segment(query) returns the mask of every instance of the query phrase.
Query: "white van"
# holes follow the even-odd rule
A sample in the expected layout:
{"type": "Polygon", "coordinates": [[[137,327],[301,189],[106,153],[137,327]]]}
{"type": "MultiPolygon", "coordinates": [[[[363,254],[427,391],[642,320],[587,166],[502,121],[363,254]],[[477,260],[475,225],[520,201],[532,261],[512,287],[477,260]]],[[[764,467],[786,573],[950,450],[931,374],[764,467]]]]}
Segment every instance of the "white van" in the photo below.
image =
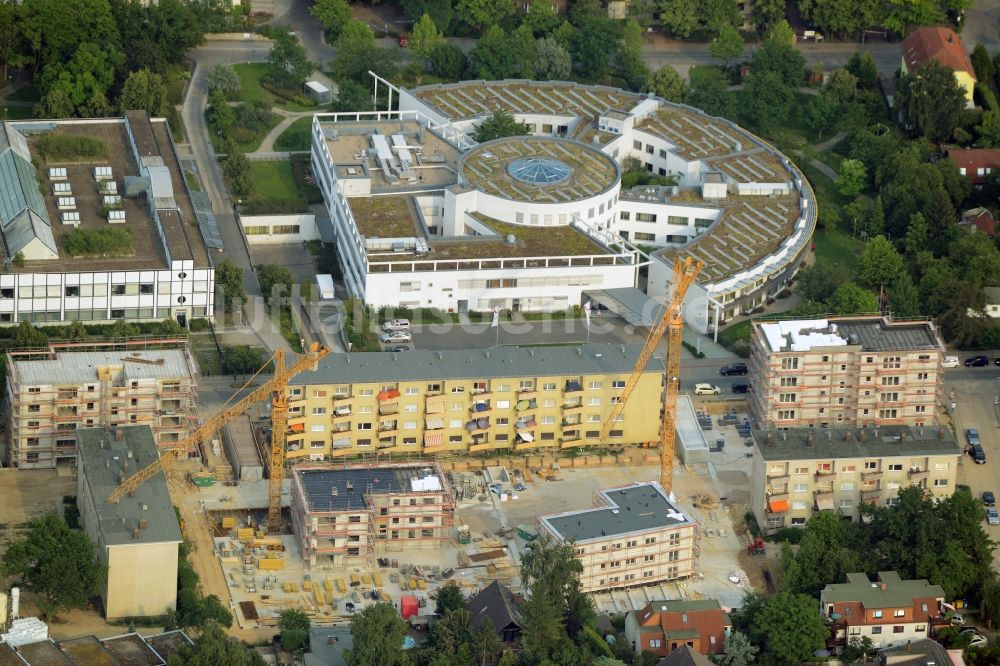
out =
{"type": "Polygon", "coordinates": [[[947,368],[954,368],[959,367],[960,364],[957,356],[944,356],[942,363],[942,367],[947,368]]]}

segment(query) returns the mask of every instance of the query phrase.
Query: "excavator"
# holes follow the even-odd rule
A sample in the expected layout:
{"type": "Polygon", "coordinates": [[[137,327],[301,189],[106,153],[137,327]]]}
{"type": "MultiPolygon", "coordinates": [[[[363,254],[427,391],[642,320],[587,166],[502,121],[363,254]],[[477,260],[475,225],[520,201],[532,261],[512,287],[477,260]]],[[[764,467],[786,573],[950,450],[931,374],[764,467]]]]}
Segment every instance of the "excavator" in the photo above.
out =
{"type": "Polygon", "coordinates": [[[278,531],[281,525],[281,493],[284,476],[284,466],[288,405],[287,387],[290,379],[305,369],[315,370],[319,360],[331,352],[328,347],[313,343],[307,352],[298,357],[291,365],[286,367],[284,350],[276,350],[269,361],[251,377],[241,389],[219,410],[186,438],[161,453],[157,461],[142,469],[123,481],[108,498],[108,503],[118,503],[123,496],[132,496],[138,486],[155,475],[190,449],[206,441],[220,429],[244,413],[251,405],[270,398],[272,431],[271,438],[267,530],[278,531]],[[266,369],[273,366],[273,376],[235,403],[229,404],[266,369]]]}

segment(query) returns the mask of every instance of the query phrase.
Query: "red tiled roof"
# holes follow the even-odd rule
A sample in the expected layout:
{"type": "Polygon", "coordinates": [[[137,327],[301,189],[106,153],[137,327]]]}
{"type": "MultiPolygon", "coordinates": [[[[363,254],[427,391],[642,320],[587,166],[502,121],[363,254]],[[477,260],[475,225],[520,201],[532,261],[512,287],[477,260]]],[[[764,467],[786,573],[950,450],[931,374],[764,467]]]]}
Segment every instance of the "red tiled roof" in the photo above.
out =
{"type": "Polygon", "coordinates": [[[966,72],[975,79],[975,74],[970,58],[957,34],[952,29],[942,26],[916,28],[902,43],[902,51],[908,70],[912,71],[922,63],[932,59],[953,70],[966,72]]]}
{"type": "Polygon", "coordinates": [[[949,147],[946,153],[948,158],[952,160],[961,169],[965,169],[965,174],[973,183],[978,184],[986,181],[987,173],[980,174],[978,169],[986,169],[995,170],[1000,169],[1000,149],[965,149],[958,147],[949,147]]]}

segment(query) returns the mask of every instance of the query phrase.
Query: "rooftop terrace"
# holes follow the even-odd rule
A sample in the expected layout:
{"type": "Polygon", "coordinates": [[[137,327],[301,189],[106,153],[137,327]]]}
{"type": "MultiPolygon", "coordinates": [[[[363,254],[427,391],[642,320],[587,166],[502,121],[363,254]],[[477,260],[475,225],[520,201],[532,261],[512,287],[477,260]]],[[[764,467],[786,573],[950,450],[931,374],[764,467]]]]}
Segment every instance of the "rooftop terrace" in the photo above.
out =
{"type": "Polygon", "coordinates": [[[943,350],[943,344],[933,324],[928,321],[913,321],[895,322],[879,316],[868,317],[792,320],[772,322],[754,322],[754,327],[763,338],[772,352],[807,352],[814,348],[843,347],[851,345],[859,345],[862,351],[878,352],[882,351],[943,350]]]}

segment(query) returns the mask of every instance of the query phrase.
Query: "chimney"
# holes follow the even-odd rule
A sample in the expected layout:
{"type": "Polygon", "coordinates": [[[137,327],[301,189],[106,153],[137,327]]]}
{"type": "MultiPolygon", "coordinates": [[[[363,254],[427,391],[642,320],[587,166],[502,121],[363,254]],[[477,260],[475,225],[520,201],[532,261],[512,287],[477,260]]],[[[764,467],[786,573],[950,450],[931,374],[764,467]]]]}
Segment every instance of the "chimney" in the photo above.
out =
{"type": "Polygon", "coordinates": [[[118,441],[124,441],[124,431],[120,429],[116,429],[115,434],[115,440],[118,441]]]}
{"type": "Polygon", "coordinates": [[[887,591],[887,583],[883,582],[879,582],[879,589],[884,592],[887,591]]]}
{"type": "Polygon", "coordinates": [[[807,438],[806,442],[807,446],[811,447],[813,445],[814,437],[813,432],[811,431],[807,433],[807,438]]]}
{"type": "Polygon", "coordinates": [[[768,433],[766,435],[765,442],[768,446],[773,444],[773,435],[772,433],[768,433]]]}
{"type": "Polygon", "coordinates": [[[139,528],[136,528],[132,530],[132,540],[138,540],[140,536],[140,532],[139,528]]]}
{"type": "Polygon", "coordinates": [[[939,428],[937,432],[937,437],[939,440],[944,438],[944,430],[943,428],[939,428]]]}
{"type": "Polygon", "coordinates": [[[145,519],[140,519],[138,525],[138,529],[142,530],[148,528],[148,521],[145,519]]]}
{"type": "Polygon", "coordinates": [[[132,450],[128,450],[127,453],[127,459],[132,459],[133,457],[133,452],[132,450]]]}
{"type": "Polygon", "coordinates": [[[860,442],[864,442],[866,439],[866,434],[864,429],[861,429],[858,434],[858,438],[860,442]]]}

